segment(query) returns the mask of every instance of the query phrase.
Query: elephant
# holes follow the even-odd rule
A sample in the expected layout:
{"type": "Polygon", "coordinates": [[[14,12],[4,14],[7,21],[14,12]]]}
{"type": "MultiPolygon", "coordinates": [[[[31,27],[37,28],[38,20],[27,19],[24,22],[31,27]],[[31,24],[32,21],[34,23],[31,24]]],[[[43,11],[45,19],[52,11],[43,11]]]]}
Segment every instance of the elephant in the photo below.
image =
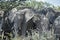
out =
{"type": "Polygon", "coordinates": [[[15,36],[17,36],[20,29],[22,31],[20,33],[25,36],[26,33],[27,23],[34,15],[36,13],[31,9],[29,9],[25,8],[27,9],[19,10],[17,11],[18,10],[14,9],[16,11],[11,12],[10,12],[9,16],[9,20],[12,22],[14,22],[14,23],[12,27],[14,29],[13,32],[15,36]]]}
{"type": "MultiPolygon", "coordinates": [[[[28,9],[28,8],[26,8],[21,10],[22,9],[18,10],[16,8],[11,10],[10,14],[9,14],[9,19],[11,22],[14,22],[13,26],[12,27],[15,30],[13,32],[16,37],[18,34],[19,30],[22,35],[25,36],[26,33],[26,30],[29,30],[29,28],[28,27],[31,27],[33,29],[32,27],[33,27],[39,30],[40,34],[42,30],[44,30],[45,27],[45,30],[47,30],[49,26],[50,23],[50,18],[51,18],[51,16],[54,17],[55,15],[54,15],[54,11],[50,11],[50,9],[48,11],[46,11],[46,14],[40,14],[41,12],[40,13],[37,13],[33,9],[28,9]],[[50,13],[50,12],[53,12],[53,13],[50,13]],[[42,25],[43,25],[43,28],[42,28],[42,25]],[[31,26],[29,26],[30,24],[31,26]],[[49,16],[49,15],[51,15],[49,16]],[[49,12],[49,13],[48,13],[49,12]]],[[[52,21],[52,19],[51,20],[52,21]]],[[[47,9],[46,9],[47,10],[47,9]]]]}
{"type": "Polygon", "coordinates": [[[59,40],[60,40],[60,30],[59,32],[60,28],[60,16],[59,16],[55,19],[54,24],[54,34],[56,34],[56,39],[59,38],[59,40]]]}

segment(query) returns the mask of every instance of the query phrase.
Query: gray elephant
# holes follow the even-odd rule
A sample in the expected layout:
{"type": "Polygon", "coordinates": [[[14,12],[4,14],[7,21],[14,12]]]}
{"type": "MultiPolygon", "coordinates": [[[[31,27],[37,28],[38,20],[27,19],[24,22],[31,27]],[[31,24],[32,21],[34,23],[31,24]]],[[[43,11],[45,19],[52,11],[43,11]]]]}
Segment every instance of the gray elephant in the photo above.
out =
{"type": "Polygon", "coordinates": [[[59,16],[55,19],[54,24],[54,34],[56,34],[56,40],[58,38],[60,40],[60,16],[59,16]]]}
{"type": "Polygon", "coordinates": [[[32,9],[28,9],[18,10],[18,12],[15,8],[14,10],[16,11],[10,12],[9,16],[9,20],[12,20],[10,21],[15,23],[14,24],[12,28],[14,28],[14,31],[13,31],[16,37],[18,35],[18,31],[21,30],[22,35],[25,35],[26,33],[27,26],[27,22],[33,17],[35,13],[34,12],[32,9]]]}

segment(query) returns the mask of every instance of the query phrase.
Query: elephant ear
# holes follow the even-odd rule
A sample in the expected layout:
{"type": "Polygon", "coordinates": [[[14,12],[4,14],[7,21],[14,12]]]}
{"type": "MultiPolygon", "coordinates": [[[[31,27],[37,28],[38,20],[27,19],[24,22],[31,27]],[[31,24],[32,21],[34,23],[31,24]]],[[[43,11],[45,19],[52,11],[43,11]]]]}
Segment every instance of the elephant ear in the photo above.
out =
{"type": "Polygon", "coordinates": [[[32,11],[27,11],[25,15],[26,21],[27,22],[34,16],[34,12],[32,11]]]}
{"type": "Polygon", "coordinates": [[[14,20],[14,16],[15,18],[17,10],[18,9],[14,8],[10,11],[9,12],[9,16],[8,16],[12,23],[14,20]]]}

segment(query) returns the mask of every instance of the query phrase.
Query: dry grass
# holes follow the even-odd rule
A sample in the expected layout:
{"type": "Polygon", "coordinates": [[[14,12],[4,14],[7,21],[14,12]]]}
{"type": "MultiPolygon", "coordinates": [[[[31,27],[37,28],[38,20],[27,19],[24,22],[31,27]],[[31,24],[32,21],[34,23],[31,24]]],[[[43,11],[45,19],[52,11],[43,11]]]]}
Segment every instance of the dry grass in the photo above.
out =
{"type": "MultiPolygon", "coordinates": [[[[32,35],[29,34],[27,37],[20,36],[13,38],[11,36],[10,40],[55,40],[55,36],[52,29],[52,31],[46,31],[41,33],[43,34],[40,34],[41,36],[39,38],[39,33],[40,32],[32,30],[32,35]]],[[[4,36],[1,37],[0,35],[0,40],[4,40],[2,39],[4,36]]],[[[7,39],[5,40],[8,40],[8,37],[6,37],[7,39]]]]}

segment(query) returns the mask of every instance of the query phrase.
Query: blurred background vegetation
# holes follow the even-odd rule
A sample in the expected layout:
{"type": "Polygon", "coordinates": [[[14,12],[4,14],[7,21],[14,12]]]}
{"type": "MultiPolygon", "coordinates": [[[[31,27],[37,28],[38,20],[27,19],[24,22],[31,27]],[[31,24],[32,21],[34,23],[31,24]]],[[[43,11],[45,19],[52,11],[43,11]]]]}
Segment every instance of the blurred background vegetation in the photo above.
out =
{"type": "Polygon", "coordinates": [[[22,7],[20,6],[25,7],[30,7],[36,9],[40,9],[45,7],[49,7],[60,10],[60,6],[55,6],[46,2],[38,2],[35,0],[12,0],[4,1],[6,0],[1,0],[0,3],[0,10],[11,10],[13,8],[18,7],[22,7]]]}

